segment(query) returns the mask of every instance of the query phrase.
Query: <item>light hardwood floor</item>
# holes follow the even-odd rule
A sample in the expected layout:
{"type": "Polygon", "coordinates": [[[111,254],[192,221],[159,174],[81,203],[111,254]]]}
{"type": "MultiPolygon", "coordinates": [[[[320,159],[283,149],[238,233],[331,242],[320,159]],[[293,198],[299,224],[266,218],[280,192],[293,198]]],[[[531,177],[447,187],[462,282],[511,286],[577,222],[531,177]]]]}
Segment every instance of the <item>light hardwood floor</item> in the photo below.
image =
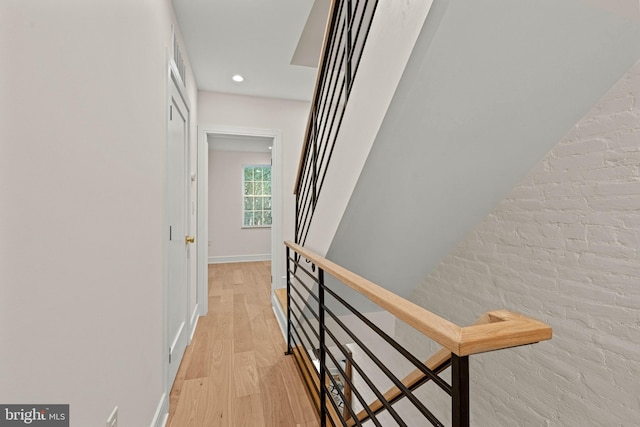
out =
{"type": "Polygon", "coordinates": [[[167,427],[317,427],[319,423],[315,409],[310,400],[293,357],[283,355],[286,346],[271,307],[270,292],[270,262],[253,262],[249,263],[219,264],[209,265],[209,313],[199,320],[192,342],[187,348],[170,395],[170,409],[167,427]]]}

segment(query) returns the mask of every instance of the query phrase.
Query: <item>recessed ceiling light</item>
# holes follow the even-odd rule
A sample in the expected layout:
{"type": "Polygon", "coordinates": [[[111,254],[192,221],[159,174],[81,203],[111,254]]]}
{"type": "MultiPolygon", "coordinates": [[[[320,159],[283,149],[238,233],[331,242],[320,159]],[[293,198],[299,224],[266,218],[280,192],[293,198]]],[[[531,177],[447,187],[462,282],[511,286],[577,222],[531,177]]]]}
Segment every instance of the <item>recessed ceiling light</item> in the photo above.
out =
{"type": "Polygon", "coordinates": [[[240,82],[244,81],[244,77],[241,75],[237,74],[232,77],[232,80],[236,82],[240,82]]]}

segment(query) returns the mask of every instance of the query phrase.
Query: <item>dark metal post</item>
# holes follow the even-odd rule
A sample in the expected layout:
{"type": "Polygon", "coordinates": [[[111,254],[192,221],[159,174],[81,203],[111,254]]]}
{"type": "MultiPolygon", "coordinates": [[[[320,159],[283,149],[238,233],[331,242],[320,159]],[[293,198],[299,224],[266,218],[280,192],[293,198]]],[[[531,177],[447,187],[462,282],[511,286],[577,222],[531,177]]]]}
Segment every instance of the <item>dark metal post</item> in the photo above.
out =
{"type": "Polygon", "coordinates": [[[315,107],[312,114],[313,129],[313,133],[312,156],[311,163],[312,161],[312,196],[311,215],[314,211],[317,203],[318,192],[317,188],[318,174],[318,133],[319,133],[316,127],[317,125],[317,112],[315,107]]]}
{"type": "Polygon", "coordinates": [[[346,82],[345,89],[347,96],[350,92],[352,81],[352,35],[352,22],[354,22],[355,18],[353,15],[352,4],[352,0],[347,0],[347,8],[345,16],[346,37],[345,50],[345,68],[346,66],[345,76],[346,82]]]}
{"type": "Polygon", "coordinates": [[[325,366],[326,362],[325,345],[325,321],[324,298],[324,271],[320,267],[318,270],[319,302],[319,354],[320,370],[319,374],[320,400],[320,427],[326,427],[327,406],[326,403],[326,387],[325,382],[326,370],[325,366]]]}
{"type": "Polygon", "coordinates": [[[286,248],[286,274],[287,296],[287,351],[285,354],[289,355],[292,353],[291,342],[291,293],[290,260],[290,249],[288,245],[286,248]]]}
{"type": "Polygon", "coordinates": [[[300,216],[300,202],[301,204],[300,198],[301,200],[300,193],[300,184],[296,190],[296,195],[295,218],[295,243],[299,244],[300,242],[300,231],[299,233],[301,219],[300,216]]]}
{"type": "Polygon", "coordinates": [[[452,354],[451,366],[452,370],[452,427],[470,427],[469,402],[469,365],[468,356],[462,357],[452,354]]]}

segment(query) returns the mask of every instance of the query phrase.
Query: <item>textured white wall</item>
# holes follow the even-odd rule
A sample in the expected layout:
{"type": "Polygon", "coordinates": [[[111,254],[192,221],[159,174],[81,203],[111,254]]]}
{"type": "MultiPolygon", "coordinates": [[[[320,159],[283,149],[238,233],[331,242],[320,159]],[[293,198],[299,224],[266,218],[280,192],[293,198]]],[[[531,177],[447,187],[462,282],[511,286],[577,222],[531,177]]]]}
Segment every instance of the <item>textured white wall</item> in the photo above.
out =
{"type": "Polygon", "coordinates": [[[271,160],[271,153],[218,151],[209,150],[209,228],[209,258],[216,257],[230,257],[254,255],[271,255],[271,228],[242,228],[243,208],[242,188],[243,178],[243,167],[250,165],[269,165],[271,160]]]}
{"type": "MultiPolygon", "coordinates": [[[[506,308],[539,318],[554,328],[554,340],[527,347],[474,356],[471,361],[472,424],[482,426],[636,426],[640,417],[640,285],[640,104],[640,63],[637,63],[499,204],[437,267],[411,295],[413,301],[461,325],[469,324],[485,311],[496,308],[506,308]]],[[[405,328],[400,328],[399,334],[413,347],[421,347],[414,334],[405,328]]]]}
{"type": "Polygon", "coordinates": [[[7,0],[0,2],[0,53],[4,64],[0,73],[0,359],[0,403],[70,403],[72,426],[103,426],[114,405],[120,406],[120,427],[149,427],[163,392],[163,261],[162,227],[167,68],[167,48],[171,46],[172,11],[169,1],[94,0],[90,1],[7,0]]]}

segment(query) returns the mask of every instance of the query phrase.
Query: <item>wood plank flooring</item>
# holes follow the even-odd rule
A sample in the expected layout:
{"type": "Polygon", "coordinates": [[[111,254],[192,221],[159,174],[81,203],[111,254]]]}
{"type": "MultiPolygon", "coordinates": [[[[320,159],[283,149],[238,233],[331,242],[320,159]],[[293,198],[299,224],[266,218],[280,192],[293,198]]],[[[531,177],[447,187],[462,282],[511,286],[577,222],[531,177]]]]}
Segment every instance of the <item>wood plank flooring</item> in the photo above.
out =
{"type": "Polygon", "coordinates": [[[170,395],[170,411],[166,427],[318,427],[319,423],[316,411],[310,400],[293,357],[283,355],[286,346],[271,307],[270,290],[270,262],[253,262],[249,263],[219,264],[209,265],[209,313],[199,320],[192,342],[187,348],[170,395]]]}

